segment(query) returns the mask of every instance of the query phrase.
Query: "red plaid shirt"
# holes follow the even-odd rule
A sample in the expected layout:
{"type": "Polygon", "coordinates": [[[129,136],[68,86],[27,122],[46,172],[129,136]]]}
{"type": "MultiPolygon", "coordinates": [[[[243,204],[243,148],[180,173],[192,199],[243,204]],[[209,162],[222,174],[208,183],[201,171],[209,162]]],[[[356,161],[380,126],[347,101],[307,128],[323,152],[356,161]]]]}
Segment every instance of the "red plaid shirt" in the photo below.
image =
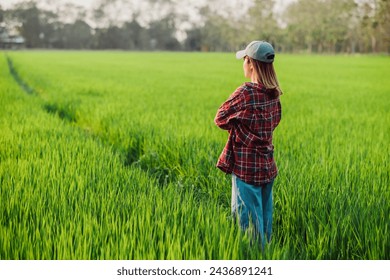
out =
{"type": "Polygon", "coordinates": [[[239,178],[245,182],[257,186],[262,185],[269,182],[277,176],[277,167],[273,155],[274,147],[272,143],[272,135],[273,131],[279,123],[281,118],[281,106],[279,98],[275,98],[266,93],[265,87],[259,84],[247,82],[237,88],[227,101],[222,104],[217,113],[214,122],[221,128],[229,131],[229,137],[225,147],[218,160],[217,167],[228,174],[233,173],[239,178]]]}

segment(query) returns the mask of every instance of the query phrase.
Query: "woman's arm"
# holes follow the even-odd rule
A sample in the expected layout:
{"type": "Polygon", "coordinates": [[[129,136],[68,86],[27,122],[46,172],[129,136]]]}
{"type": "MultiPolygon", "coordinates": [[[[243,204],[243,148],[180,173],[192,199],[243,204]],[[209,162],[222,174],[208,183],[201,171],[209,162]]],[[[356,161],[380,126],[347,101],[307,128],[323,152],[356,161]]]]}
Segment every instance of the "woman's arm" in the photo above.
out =
{"type": "Polygon", "coordinates": [[[216,116],[214,120],[215,124],[222,129],[226,130],[230,130],[232,128],[235,121],[239,116],[245,101],[244,99],[244,95],[242,87],[240,87],[220,106],[217,112],[216,116]]]}

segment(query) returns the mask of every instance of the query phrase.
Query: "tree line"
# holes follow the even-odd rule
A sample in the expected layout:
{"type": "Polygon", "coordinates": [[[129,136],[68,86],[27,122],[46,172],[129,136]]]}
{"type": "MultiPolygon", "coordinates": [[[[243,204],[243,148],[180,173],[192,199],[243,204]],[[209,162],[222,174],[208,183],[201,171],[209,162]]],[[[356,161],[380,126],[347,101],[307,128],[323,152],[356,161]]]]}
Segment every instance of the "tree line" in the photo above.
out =
{"type": "Polygon", "coordinates": [[[262,39],[272,42],[278,51],[291,52],[312,52],[351,53],[390,52],[390,0],[300,0],[292,1],[282,9],[277,9],[276,0],[233,0],[229,2],[222,0],[206,1],[202,4],[197,4],[193,1],[155,0],[96,0],[92,9],[88,9],[72,4],[52,6],[55,1],[46,0],[46,5],[33,0],[21,2],[8,9],[0,8],[0,32],[21,35],[25,40],[25,48],[82,49],[163,50],[204,51],[234,51],[254,39],[262,39]]]}

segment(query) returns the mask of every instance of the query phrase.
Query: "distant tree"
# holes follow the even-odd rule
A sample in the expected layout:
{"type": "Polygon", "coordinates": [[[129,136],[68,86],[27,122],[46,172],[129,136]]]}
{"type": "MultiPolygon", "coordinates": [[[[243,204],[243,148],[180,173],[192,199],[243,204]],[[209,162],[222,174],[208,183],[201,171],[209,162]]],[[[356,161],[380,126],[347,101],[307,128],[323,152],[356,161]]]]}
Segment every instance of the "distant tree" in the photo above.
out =
{"type": "Polygon", "coordinates": [[[324,15],[322,24],[324,31],[324,40],[326,49],[330,52],[345,52],[349,45],[348,42],[351,31],[349,28],[353,13],[353,11],[356,7],[354,0],[326,0],[321,7],[324,15]]]}
{"type": "Polygon", "coordinates": [[[301,49],[305,49],[309,52],[317,51],[321,52],[326,44],[324,40],[327,31],[325,27],[326,16],[322,11],[323,6],[324,6],[320,0],[301,0],[290,5],[285,14],[288,27],[288,32],[292,45],[292,50],[301,49]]]}
{"type": "Polygon", "coordinates": [[[184,49],[190,51],[201,51],[202,43],[201,44],[202,38],[202,33],[201,28],[193,28],[191,29],[186,31],[186,38],[184,42],[184,49]]]}
{"type": "Polygon", "coordinates": [[[390,53],[390,1],[386,0],[380,0],[379,3],[377,18],[379,26],[379,30],[380,40],[382,47],[381,49],[385,52],[386,52],[390,53]]]}
{"type": "Polygon", "coordinates": [[[360,2],[358,15],[360,20],[360,37],[359,44],[362,51],[367,52],[390,52],[390,2],[387,0],[365,0],[360,2]]]}
{"type": "Polygon", "coordinates": [[[250,35],[254,38],[265,40],[275,44],[276,42],[276,36],[280,28],[275,17],[274,12],[275,0],[253,0],[252,6],[249,10],[248,13],[250,24],[248,24],[249,28],[250,35]]]}
{"type": "MultiPolygon", "coordinates": [[[[230,1],[227,6],[226,1],[218,0],[212,3],[208,3],[198,11],[202,18],[204,23],[197,29],[200,29],[201,49],[213,51],[233,51],[244,46],[251,40],[267,40],[275,43],[280,30],[273,12],[275,3],[273,0],[240,0],[230,1]]],[[[194,34],[188,32],[189,35],[193,36],[188,39],[192,39],[194,34]]]]}
{"type": "Polygon", "coordinates": [[[21,24],[19,27],[19,31],[21,35],[25,38],[26,42],[26,46],[29,48],[33,48],[42,47],[44,33],[42,33],[40,19],[40,12],[35,1],[31,1],[27,2],[18,3],[15,8],[11,12],[12,16],[18,20],[21,24]]]}
{"type": "Polygon", "coordinates": [[[244,33],[247,34],[245,29],[240,28],[240,24],[236,18],[226,18],[226,16],[217,13],[213,10],[206,6],[200,10],[205,23],[199,28],[200,32],[200,42],[202,51],[231,51],[236,50],[238,46],[241,42],[240,38],[242,37],[244,33]]]}
{"type": "Polygon", "coordinates": [[[148,30],[140,25],[134,16],[132,22],[126,22],[122,27],[126,43],[127,49],[144,50],[146,50],[150,48],[150,41],[149,37],[148,30]]]}
{"type": "Polygon", "coordinates": [[[107,28],[96,29],[96,35],[95,33],[97,44],[97,48],[102,49],[123,49],[125,48],[123,42],[123,34],[121,28],[120,28],[116,26],[111,26],[107,28]]]}
{"type": "Polygon", "coordinates": [[[376,1],[365,1],[360,4],[358,8],[359,26],[360,35],[359,42],[359,50],[363,52],[372,52],[376,51],[376,38],[375,34],[378,27],[378,23],[375,17],[375,7],[376,1]]]}
{"type": "Polygon", "coordinates": [[[58,33],[60,29],[63,24],[60,22],[56,13],[52,11],[40,10],[40,36],[42,47],[49,48],[57,47],[56,46],[56,44],[59,40],[59,35],[58,33]]]}
{"type": "Polygon", "coordinates": [[[175,20],[174,21],[175,15],[173,14],[169,14],[161,20],[152,21],[149,25],[149,35],[151,42],[151,48],[161,50],[180,50],[181,46],[175,35],[176,31],[175,20]]]}
{"type": "Polygon", "coordinates": [[[92,37],[92,30],[90,26],[85,22],[81,20],[77,20],[73,23],[65,24],[63,28],[63,37],[64,47],[70,49],[86,49],[91,47],[92,37]]]}
{"type": "Polygon", "coordinates": [[[325,51],[330,52],[336,52],[345,50],[347,48],[346,44],[348,37],[352,37],[351,32],[351,17],[355,6],[353,0],[301,0],[291,4],[286,10],[284,15],[287,24],[286,35],[291,43],[290,50],[305,49],[309,52],[321,52],[325,51]]]}
{"type": "Polygon", "coordinates": [[[0,6],[0,23],[2,23],[4,19],[4,12],[1,5],[0,6]]]}

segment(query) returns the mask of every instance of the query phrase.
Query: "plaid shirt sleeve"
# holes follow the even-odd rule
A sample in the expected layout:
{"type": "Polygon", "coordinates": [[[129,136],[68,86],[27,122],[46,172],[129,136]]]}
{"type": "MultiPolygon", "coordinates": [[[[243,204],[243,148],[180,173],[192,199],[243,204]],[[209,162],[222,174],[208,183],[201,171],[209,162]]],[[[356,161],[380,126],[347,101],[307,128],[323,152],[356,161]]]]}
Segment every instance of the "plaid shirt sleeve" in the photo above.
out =
{"type": "Polygon", "coordinates": [[[233,146],[234,128],[243,105],[243,99],[244,97],[241,86],[219,107],[216,116],[214,120],[215,124],[222,129],[229,131],[229,137],[227,142],[219,158],[217,165],[222,171],[229,174],[233,172],[234,162],[233,146]]]}
{"type": "Polygon", "coordinates": [[[217,167],[226,173],[233,173],[242,180],[253,185],[261,185],[270,181],[277,176],[277,168],[273,156],[272,134],[274,129],[279,123],[281,116],[281,109],[279,98],[270,98],[266,92],[265,88],[260,85],[247,83],[240,87],[230,96],[228,100],[221,105],[214,120],[217,126],[221,128],[229,131],[229,138],[218,160],[217,167]]]}
{"type": "Polygon", "coordinates": [[[241,86],[220,106],[217,112],[216,116],[214,120],[215,124],[222,129],[226,130],[230,130],[234,125],[235,121],[239,116],[241,114],[241,110],[244,104],[244,96],[241,86]]]}

